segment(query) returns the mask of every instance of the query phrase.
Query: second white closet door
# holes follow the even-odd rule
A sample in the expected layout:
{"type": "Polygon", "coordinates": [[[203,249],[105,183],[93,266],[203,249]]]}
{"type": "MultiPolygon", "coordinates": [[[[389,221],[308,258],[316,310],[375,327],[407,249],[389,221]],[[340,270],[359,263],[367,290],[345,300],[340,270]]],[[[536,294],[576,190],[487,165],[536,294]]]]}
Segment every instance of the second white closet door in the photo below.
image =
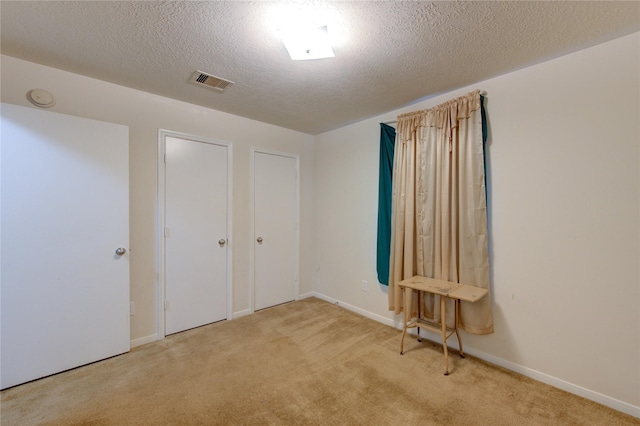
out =
{"type": "Polygon", "coordinates": [[[214,144],[166,136],[165,203],[165,333],[170,334],[221,320],[226,318],[227,282],[227,181],[228,177],[227,154],[228,147],[214,144]]]}
{"type": "Polygon", "coordinates": [[[298,268],[297,263],[298,242],[297,233],[297,209],[298,205],[297,188],[297,159],[290,157],[260,152],[254,152],[254,218],[255,224],[254,247],[254,308],[257,310],[294,300],[296,297],[298,268]]]}

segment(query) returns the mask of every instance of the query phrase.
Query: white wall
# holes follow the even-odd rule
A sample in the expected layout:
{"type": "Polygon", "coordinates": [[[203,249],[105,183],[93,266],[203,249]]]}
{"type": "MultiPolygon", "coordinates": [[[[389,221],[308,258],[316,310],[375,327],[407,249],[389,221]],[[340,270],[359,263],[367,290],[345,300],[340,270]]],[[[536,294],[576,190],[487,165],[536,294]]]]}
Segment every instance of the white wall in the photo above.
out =
{"type": "Polygon", "coordinates": [[[639,162],[640,128],[640,32],[583,51],[502,76],[377,117],[316,136],[315,171],[316,240],[317,244],[315,290],[319,295],[384,322],[398,324],[400,320],[387,310],[387,288],[377,284],[375,268],[378,176],[379,122],[394,120],[399,113],[428,108],[476,89],[486,90],[489,127],[488,164],[490,247],[495,334],[484,336],[463,335],[465,351],[640,417],[640,298],[639,247],[640,191],[639,162]],[[369,281],[369,292],[361,291],[361,280],[369,281]]]}
{"type": "MultiPolygon", "coordinates": [[[[252,146],[300,155],[301,189],[301,241],[300,294],[312,291],[312,260],[306,255],[312,251],[313,190],[312,186],[313,166],[313,136],[135,90],[24,61],[2,55],[1,60],[1,101],[26,106],[33,106],[26,100],[26,93],[33,88],[47,89],[57,97],[57,102],[51,111],[126,125],[130,130],[130,193],[131,301],[135,302],[136,312],[131,318],[131,337],[133,344],[153,340],[156,332],[157,247],[156,242],[157,174],[157,145],[159,128],[231,142],[233,151],[233,228],[230,241],[233,258],[233,312],[246,312],[249,308],[249,255],[252,242],[250,208],[250,151],[252,146]]],[[[223,96],[234,96],[232,90],[223,96]]],[[[220,95],[212,91],[212,96],[220,95]]]]}

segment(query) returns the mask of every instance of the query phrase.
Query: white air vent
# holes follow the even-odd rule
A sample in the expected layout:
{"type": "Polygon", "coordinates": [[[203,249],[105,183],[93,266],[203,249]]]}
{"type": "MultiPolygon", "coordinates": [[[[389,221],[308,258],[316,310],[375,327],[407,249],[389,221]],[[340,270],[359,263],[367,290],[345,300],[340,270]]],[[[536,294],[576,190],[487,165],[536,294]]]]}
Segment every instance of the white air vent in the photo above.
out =
{"type": "Polygon", "coordinates": [[[195,71],[192,77],[192,82],[210,87],[219,91],[224,91],[228,87],[234,83],[231,81],[220,78],[200,71],[195,71]]]}

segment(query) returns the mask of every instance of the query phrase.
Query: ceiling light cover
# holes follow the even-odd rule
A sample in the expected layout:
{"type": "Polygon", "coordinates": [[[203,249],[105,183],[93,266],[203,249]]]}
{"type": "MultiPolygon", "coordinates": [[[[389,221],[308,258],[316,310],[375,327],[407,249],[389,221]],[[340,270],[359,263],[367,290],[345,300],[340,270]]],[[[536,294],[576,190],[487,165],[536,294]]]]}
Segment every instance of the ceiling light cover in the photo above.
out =
{"type": "Polygon", "coordinates": [[[328,31],[327,26],[306,28],[300,27],[292,28],[282,31],[282,40],[292,60],[302,60],[319,59],[335,57],[328,31]]]}

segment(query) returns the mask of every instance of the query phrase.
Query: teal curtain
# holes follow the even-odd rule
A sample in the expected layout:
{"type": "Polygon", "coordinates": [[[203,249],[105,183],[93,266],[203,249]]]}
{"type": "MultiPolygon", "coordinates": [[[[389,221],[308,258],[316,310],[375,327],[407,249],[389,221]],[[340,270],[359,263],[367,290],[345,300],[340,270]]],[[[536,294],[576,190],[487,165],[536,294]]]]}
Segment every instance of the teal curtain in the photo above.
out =
{"type": "Polygon", "coordinates": [[[481,110],[482,128],[483,144],[487,145],[486,144],[488,136],[487,121],[486,116],[486,112],[484,104],[485,97],[482,95],[480,95],[481,110]]]}
{"type": "Polygon", "coordinates": [[[486,149],[486,145],[488,138],[488,127],[487,123],[486,110],[484,104],[485,98],[482,94],[480,97],[481,113],[482,127],[483,151],[483,155],[485,183],[485,196],[488,201],[488,194],[487,175],[488,169],[487,171],[486,149]]]}
{"type": "Polygon", "coordinates": [[[395,139],[395,128],[380,122],[381,129],[380,140],[379,183],[378,224],[377,253],[377,268],[378,280],[381,284],[388,285],[390,253],[391,223],[392,191],[392,179],[395,139]]]}

